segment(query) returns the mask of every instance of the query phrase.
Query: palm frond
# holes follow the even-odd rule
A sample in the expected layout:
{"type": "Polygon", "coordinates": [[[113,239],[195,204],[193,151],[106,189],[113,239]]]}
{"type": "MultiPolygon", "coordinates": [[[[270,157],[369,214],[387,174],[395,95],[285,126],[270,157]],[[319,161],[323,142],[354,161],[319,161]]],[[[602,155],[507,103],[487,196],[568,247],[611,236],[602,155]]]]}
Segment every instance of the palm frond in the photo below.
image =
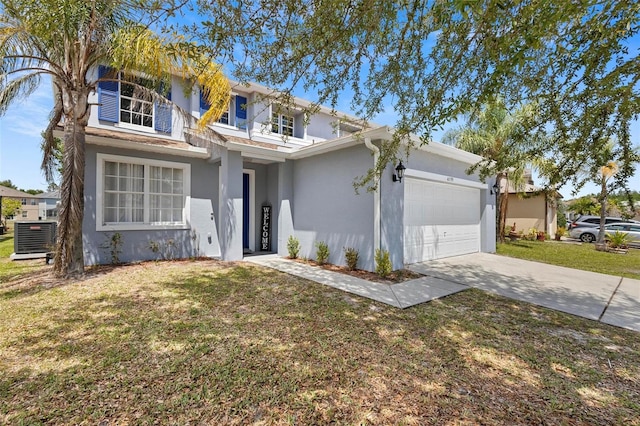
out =
{"type": "Polygon", "coordinates": [[[50,113],[48,126],[42,134],[43,138],[42,146],[43,154],[43,159],[41,164],[41,168],[43,171],[47,182],[53,181],[54,171],[57,159],[56,154],[59,148],[59,139],[54,136],[53,132],[62,118],[63,113],[62,102],[54,102],[54,106],[52,112],[50,113]]]}
{"type": "Polygon", "coordinates": [[[0,80],[0,115],[4,115],[9,107],[15,99],[24,98],[33,93],[39,85],[41,80],[41,72],[31,72],[11,79],[6,82],[0,80]]]}

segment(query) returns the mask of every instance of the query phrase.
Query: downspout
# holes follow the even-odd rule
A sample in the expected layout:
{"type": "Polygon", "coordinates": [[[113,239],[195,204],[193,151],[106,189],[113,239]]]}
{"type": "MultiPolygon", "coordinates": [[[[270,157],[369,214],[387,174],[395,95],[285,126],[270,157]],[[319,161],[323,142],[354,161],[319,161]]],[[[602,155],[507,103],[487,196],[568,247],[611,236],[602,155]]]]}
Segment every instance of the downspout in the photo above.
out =
{"type": "MultiPolygon", "coordinates": [[[[380,224],[381,212],[381,205],[380,180],[377,176],[374,194],[374,253],[381,248],[381,228],[380,224]]],[[[380,149],[371,143],[371,138],[365,136],[364,140],[365,146],[373,152],[374,156],[374,169],[377,165],[380,153],[380,149]]]]}

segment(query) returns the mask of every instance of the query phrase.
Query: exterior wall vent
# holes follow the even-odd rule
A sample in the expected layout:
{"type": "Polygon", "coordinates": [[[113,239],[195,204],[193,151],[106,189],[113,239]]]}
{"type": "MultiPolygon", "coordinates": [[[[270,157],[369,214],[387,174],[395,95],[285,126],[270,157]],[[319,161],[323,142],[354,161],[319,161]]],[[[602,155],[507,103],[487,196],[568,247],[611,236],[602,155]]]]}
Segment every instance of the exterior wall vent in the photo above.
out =
{"type": "Polygon", "coordinates": [[[22,221],[14,223],[14,250],[17,255],[21,254],[44,253],[53,251],[56,238],[56,227],[57,223],[54,221],[22,221]]]}

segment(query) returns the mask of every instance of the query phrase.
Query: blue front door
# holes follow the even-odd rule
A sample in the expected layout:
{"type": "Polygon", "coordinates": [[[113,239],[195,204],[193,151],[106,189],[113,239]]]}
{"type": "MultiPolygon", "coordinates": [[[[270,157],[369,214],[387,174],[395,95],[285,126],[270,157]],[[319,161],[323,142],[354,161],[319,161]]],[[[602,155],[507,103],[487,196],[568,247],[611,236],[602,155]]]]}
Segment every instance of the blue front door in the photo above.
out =
{"type": "Polygon", "coordinates": [[[243,249],[249,249],[249,234],[250,202],[249,203],[250,197],[249,174],[245,173],[243,175],[243,249]]]}

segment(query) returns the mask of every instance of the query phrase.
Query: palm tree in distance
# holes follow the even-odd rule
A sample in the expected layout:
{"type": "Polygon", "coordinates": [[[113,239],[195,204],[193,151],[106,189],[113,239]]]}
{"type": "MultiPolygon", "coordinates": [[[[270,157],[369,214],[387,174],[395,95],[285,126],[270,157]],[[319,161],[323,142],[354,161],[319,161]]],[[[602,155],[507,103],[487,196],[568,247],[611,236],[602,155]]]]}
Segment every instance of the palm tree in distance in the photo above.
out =
{"type": "MultiPolygon", "coordinates": [[[[218,118],[226,108],[230,94],[229,82],[222,73],[220,67],[212,63],[199,47],[174,34],[162,37],[152,32],[142,23],[153,24],[172,10],[162,9],[163,2],[147,0],[0,0],[0,115],[5,113],[10,104],[33,93],[39,85],[43,76],[50,76],[54,89],[54,104],[49,123],[44,135],[43,152],[43,168],[48,179],[51,175],[56,144],[53,132],[62,121],[63,129],[63,166],[57,247],[54,268],[56,276],[80,276],[84,270],[82,227],[84,211],[85,135],[91,108],[89,97],[96,89],[99,81],[115,80],[116,76],[107,74],[99,77],[96,68],[100,65],[106,65],[128,77],[143,75],[146,79],[131,79],[129,83],[134,89],[135,96],[160,103],[169,104],[166,96],[173,75],[179,76],[192,85],[198,82],[212,108],[200,120],[203,125],[218,118]]],[[[182,114],[189,115],[174,105],[173,109],[182,114]]]]}
{"type": "Polygon", "coordinates": [[[443,142],[472,153],[482,156],[489,165],[489,170],[495,171],[496,181],[499,188],[497,235],[500,242],[504,242],[509,193],[510,187],[519,192],[524,185],[524,173],[527,165],[532,164],[536,161],[525,157],[525,147],[531,146],[533,136],[529,135],[529,130],[535,122],[536,114],[536,109],[534,105],[525,105],[512,114],[507,109],[503,100],[498,97],[488,102],[479,110],[472,112],[469,116],[465,125],[457,129],[451,130],[444,135],[443,142]]]}

